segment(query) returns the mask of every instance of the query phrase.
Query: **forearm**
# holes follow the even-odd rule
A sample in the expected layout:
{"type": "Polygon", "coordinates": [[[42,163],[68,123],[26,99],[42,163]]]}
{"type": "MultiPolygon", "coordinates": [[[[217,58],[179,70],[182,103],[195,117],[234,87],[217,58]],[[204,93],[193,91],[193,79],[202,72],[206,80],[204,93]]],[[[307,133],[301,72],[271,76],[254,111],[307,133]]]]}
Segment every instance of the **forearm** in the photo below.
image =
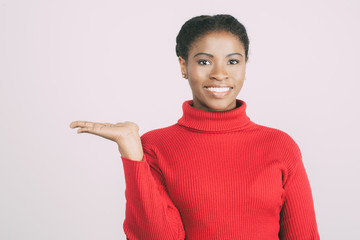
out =
{"type": "Polygon", "coordinates": [[[167,194],[162,188],[159,182],[153,175],[151,168],[145,158],[140,162],[136,162],[126,158],[122,157],[126,186],[125,197],[126,195],[126,217],[123,225],[126,236],[130,239],[165,239],[173,240],[176,239],[183,240],[185,236],[181,219],[178,211],[173,204],[167,194]]]}

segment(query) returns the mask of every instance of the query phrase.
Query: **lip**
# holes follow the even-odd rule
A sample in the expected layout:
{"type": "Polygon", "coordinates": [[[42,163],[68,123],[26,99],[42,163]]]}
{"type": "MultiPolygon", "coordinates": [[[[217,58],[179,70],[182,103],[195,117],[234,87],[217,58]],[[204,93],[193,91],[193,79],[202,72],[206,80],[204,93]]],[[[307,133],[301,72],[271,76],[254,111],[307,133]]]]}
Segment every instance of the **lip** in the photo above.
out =
{"type": "Polygon", "coordinates": [[[208,85],[210,86],[205,86],[204,88],[207,94],[208,93],[211,97],[215,98],[220,99],[224,98],[229,95],[233,87],[232,87],[225,85],[208,85]],[[208,88],[228,88],[228,90],[221,92],[210,91],[208,88]]]}
{"type": "Polygon", "coordinates": [[[233,87],[227,85],[221,84],[219,85],[208,85],[203,88],[207,88],[212,87],[217,88],[226,88],[227,87],[232,89],[233,87]]]}

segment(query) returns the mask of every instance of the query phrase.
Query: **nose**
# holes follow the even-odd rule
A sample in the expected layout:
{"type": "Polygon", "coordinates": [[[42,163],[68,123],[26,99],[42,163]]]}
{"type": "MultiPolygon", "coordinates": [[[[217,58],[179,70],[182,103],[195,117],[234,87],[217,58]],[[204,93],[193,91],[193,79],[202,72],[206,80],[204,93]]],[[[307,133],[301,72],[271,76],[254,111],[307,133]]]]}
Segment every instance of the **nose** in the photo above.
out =
{"type": "Polygon", "coordinates": [[[215,80],[221,81],[224,80],[228,79],[228,74],[226,70],[226,67],[219,64],[215,64],[210,74],[210,79],[215,80]]]}

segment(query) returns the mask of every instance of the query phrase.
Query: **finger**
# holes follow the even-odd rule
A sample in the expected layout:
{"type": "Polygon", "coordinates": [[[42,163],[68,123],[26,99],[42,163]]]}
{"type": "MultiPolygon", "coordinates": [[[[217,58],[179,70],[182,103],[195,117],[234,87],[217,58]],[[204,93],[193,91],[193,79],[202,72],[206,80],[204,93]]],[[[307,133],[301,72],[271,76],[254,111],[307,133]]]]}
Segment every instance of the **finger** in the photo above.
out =
{"type": "Polygon", "coordinates": [[[75,121],[71,123],[70,126],[71,128],[80,127],[92,127],[93,123],[94,124],[93,122],[85,121],[75,121]]]}
{"type": "Polygon", "coordinates": [[[95,134],[92,130],[92,129],[85,127],[81,127],[83,128],[79,128],[77,131],[77,133],[90,133],[95,134]]]}
{"type": "Polygon", "coordinates": [[[80,133],[87,132],[87,129],[83,128],[79,128],[77,131],[78,135],[80,133]]]}
{"type": "Polygon", "coordinates": [[[82,124],[83,126],[84,121],[73,121],[70,125],[71,128],[80,127],[81,127],[82,124]]]}
{"type": "Polygon", "coordinates": [[[78,123],[78,121],[74,121],[70,123],[70,128],[74,128],[78,123]]]}
{"type": "Polygon", "coordinates": [[[79,128],[77,132],[80,133],[89,133],[97,135],[103,136],[105,132],[105,128],[109,127],[102,123],[90,123],[92,124],[85,123],[84,126],[79,128]]]}

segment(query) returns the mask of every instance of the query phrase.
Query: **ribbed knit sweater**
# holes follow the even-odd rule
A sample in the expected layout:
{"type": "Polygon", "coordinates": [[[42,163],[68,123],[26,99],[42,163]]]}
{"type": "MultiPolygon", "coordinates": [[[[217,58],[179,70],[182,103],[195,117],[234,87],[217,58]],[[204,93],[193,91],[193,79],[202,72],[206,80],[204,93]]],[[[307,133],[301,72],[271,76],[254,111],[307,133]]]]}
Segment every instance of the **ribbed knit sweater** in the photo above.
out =
{"type": "Polygon", "coordinates": [[[141,136],[145,156],[141,162],[122,157],[126,187],[125,193],[126,201],[126,214],[123,226],[127,239],[134,240],[221,240],[273,240],[277,239],[300,240],[319,239],[311,190],[299,147],[288,134],[280,130],[253,123],[246,113],[246,102],[237,98],[237,108],[223,112],[210,112],[194,108],[192,99],[183,103],[183,115],[175,125],[150,131],[141,136]]]}

